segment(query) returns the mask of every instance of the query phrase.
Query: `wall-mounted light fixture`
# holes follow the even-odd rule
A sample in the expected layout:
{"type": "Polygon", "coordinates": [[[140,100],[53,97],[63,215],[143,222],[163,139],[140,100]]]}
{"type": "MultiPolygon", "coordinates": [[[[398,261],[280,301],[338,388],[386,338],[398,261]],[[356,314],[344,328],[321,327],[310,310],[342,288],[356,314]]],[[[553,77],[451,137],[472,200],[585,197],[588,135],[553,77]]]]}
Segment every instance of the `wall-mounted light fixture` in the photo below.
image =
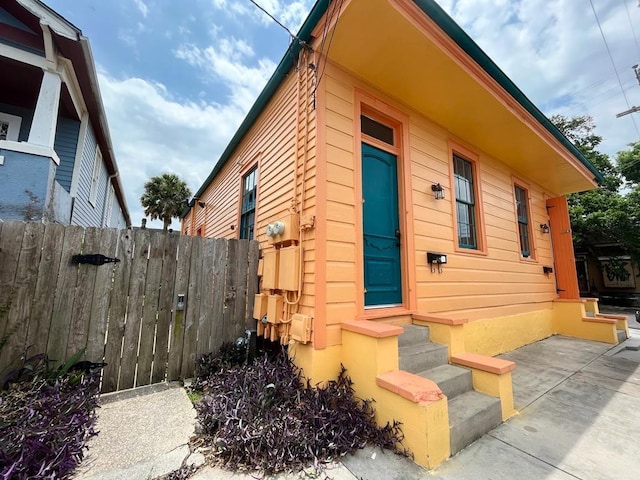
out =
{"type": "Polygon", "coordinates": [[[432,192],[434,192],[434,197],[436,200],[445,198],[445,194],[444,187],[439,183],[435,184],[432,184],[431,187],[432,192]]]}
{"type": "Polygon", "coordinates": [[[540,227],[541,233],[546,234],[547,234],[550,232],[550,228],[548,224],[540,224],[540,227]]]}
{"type": "Polygon", "coordinates": [[[207,204],[203,201],[199,201],[198,204],[201,208],[204,208],[206,205],[207,204]]]}
{"type": "Polygon", "coordinates": [[[552,273],[553,273],[553,268],[550,266],[543,266],[543,273],[548,276],[549,275],[552,273]]]}

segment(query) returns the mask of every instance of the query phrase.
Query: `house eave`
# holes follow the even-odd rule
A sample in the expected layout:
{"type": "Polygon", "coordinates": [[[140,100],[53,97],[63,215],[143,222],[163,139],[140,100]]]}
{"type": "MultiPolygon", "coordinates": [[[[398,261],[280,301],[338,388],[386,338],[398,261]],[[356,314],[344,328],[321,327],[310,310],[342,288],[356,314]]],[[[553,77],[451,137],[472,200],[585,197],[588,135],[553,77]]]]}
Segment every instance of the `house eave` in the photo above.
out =
{"type": "MultiPolygon", "coordinates": [[[[406,0],[412,2],[428,17],[475,62],[493,79],[553,137],[582,166],[590,173],[594,184],[604,181],[602,174],[581,153],[524,94],[444,10],[433,0],[406,0]]],[[[297,42],[292,42],[269,81],[256,100],[209,175],[195,194],[195,198],[200,197],[231,157],[234,151],[242,139],[248,132],[254,122],[263,111],[294,65],[294,59],[302,46],[297,42]]],[[[327,11],[332,0],[318,0],[303,24],[297,36],[303,42],[310,42],[314,29],[327,11]]],[[[186,208],[181,215],[181,219],[188,214],[190,208],[186,208]]]]}

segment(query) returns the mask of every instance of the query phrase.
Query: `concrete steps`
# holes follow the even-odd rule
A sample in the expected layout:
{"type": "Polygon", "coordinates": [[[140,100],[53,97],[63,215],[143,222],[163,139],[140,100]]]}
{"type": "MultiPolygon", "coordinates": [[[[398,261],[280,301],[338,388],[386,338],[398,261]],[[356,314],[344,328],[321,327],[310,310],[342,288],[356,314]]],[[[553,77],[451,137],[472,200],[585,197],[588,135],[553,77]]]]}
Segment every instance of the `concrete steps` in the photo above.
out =
{"type": "Polygon", "coordinates": [[[626,332],[623,330],[617,330],[617,335],[618,343],[620,343],[626,340],[627,340],[626,332]]]}
{"type": "Polygon", "coordinates": [[[471,370],[453,365],[446,364],[421,372],[417,373],[417,375],[435,382],[446,396],[450,400],[466,392],[473,390],[472,377],[471,370]]]}
{"type": "Polygon", "coordinates": [[[502,422],[502,418],[500,400],[473,390],[471,370],[448,364],[448,346],[430,342],[429,327],[411,325],[403,326],[405,332],[398,339],[400,369],[428,379],[436,383],[447,397],[448,403],[450,430],[451,456],[455,454],[502,422]]]}
{"type": "Polygon", "coordinates": [[[500,400],[474,391],[469,391],[449,400],[450,443],[452,456],[500,424],[502,421],[500,400]]]}

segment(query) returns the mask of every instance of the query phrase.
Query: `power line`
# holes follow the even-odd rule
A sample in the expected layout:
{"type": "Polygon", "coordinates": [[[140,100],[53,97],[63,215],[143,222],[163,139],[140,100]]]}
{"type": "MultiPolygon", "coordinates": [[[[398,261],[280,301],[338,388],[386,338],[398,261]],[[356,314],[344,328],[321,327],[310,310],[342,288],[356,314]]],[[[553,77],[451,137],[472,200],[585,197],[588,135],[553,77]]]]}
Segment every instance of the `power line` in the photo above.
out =
{"type": "MultiPolygon", "coordinates": [[[[594,15],[609,57],[617,78],[628,109],[632,109],[622,83],[620,76],[614,61],[607,41],[599,19],[592,0],[589,0],[594,15]]],[[[640,137],[640,131],[634,117],[632,115],[632,120],[639,139],[640,137]]]]}
{"type": "Polygon", "coordinates": [[[301,40],[294,34],[282,23],[264,8],[253,0],[248,0],[264,13],[282,28],[289,34],[291,38],[296,40],[301,43],[306,43],[301,40]]]}

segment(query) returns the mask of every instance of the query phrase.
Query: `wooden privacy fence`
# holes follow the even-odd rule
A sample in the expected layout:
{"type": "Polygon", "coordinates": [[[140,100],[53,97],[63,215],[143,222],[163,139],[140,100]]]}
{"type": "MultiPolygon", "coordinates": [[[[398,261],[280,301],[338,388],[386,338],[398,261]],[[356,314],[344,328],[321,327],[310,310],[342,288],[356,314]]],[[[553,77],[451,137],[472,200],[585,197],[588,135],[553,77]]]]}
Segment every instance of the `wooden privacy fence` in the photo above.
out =
{"type": "Polygon", "coordinates": [[[86,347],[85,360],[108,362],[103,372],[102,391],[107,392],[192,376],[196,355],[216,350],[224,341],[231,341],[244,334],[245,328],[255,326],[252,316],[253,296],[259,290],[257,273],[259,250],[257,241],[209,239],[147,230],[120,230],[33,223],[0,222],[0,339],[5,338],[7,343],[0,349],[0,373],[21,364],[21,358],[45,352],[57,365],[86,347]],[[118,258],[120,262],[101,265],[78,264],[71,261],[75,254],[96,254],[118,258]],[[178,305],[178,295],[184,295],[184,305],[178,305]]]}

